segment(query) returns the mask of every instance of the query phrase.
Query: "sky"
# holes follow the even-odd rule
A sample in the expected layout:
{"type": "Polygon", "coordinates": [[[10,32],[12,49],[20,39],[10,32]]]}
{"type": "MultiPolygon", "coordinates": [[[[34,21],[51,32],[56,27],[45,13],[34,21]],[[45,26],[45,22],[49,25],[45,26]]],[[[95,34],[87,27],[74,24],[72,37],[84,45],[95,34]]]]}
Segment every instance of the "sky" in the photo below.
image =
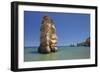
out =
{"type": "Polygon", "coordinates": [[[58,13],[54,12],[44,12],[28,11],[24,11],[24,46],[27,47],[39,46],[40,44],[40,28],[43,16],[46,15],[50,16],[53,20],[55,24],[57,36],[58,36],[58,41],[57,46],[67,46],[67,45],[79,43],[83,41],[90,36],[90,14],[86,14],[74,13],[60,13],[56,12],[58,13]]]}

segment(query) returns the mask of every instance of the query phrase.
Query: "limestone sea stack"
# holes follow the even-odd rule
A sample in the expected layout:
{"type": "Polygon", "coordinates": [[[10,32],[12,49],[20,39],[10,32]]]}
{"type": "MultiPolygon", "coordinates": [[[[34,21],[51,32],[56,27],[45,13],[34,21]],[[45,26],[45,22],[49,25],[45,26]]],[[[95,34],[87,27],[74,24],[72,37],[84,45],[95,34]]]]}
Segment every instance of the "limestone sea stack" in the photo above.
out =
{"type": "Polygon", "coordinates": [[[56,28],[55,28],[53,20],[48,16],[43,16],[42,25],[41,23],[40,32],[40,45],[38,49],[39,54],[40,53],[44,53],[45,55],[45,53],[56,52],[57,50],[57,46],[56,48],[57,41],[56,28]]]}

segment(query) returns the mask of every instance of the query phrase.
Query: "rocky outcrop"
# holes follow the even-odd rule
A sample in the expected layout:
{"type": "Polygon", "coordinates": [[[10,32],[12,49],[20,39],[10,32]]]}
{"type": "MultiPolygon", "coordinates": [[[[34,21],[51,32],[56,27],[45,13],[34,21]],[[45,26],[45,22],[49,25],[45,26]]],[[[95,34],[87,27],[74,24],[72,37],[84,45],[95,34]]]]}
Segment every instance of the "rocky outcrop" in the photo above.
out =
{"type": "Polygon", "coordinates": [[[90,37],[88,37],[85,41],[77,44],[77,46],[90,46],[90,37]]]}
{"type": "Polygon", "coordinates": [[[84,43],[86,46],[90,46],[90,37],[88,37],[85,41],[84,43]]]}
{"type": "Polygon", "coordinates": [[[41,53],[45,53],[56,52],[57,50],[57,46],[56,48],[57,41],[56,28],[55,28],[53,20],[48,16],[44,16],[42,22],[42,24],[40,30],[40,45],[38,49],[38,52],[41,53]]]}

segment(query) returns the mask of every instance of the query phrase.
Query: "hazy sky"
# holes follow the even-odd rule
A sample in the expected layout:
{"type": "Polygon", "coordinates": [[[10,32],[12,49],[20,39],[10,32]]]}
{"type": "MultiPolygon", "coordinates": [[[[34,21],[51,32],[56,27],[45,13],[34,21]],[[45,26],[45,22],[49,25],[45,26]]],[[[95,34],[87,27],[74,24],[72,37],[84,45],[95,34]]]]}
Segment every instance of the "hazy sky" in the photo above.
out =
{"type": "Polygon", "coordinates": [[[29,46],[27,47],[31,46],[29,47],[34,46],[39,46],[40,42],[40,27],[42,19],[43,16],[46,15],[50,16],[53,20],[54,20],[57,34],[58,38],[58,44],[56,45],[61,46],[72,44],[73,44],[84,41],[86,38],[90,36],[90,15],[88,14],[71,13],[58,13],[44,12],[24,11],[24,46],[29,46]]]}

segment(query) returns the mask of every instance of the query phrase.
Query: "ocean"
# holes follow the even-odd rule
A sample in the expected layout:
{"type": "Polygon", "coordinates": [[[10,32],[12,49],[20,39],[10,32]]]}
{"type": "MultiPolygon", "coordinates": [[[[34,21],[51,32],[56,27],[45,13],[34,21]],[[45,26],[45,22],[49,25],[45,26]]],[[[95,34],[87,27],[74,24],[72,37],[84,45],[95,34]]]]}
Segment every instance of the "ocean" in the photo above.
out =
{"type": "Polygon", "coordinates": [[[25,62],[36,61],[44,61],[57,60],[66,60],[79,59],[86,59],[90,58],[90,47],[83,47],[85,46],[77,47],[72,47],[64,46],[60,46],[59,48],[58,46],[58,51],[54,53],[44,54],[42,54],[38,53],[37,49],[38,50],[37,48],[39,47],[25,47],[24,50],[24,60],[25,62]]]}

